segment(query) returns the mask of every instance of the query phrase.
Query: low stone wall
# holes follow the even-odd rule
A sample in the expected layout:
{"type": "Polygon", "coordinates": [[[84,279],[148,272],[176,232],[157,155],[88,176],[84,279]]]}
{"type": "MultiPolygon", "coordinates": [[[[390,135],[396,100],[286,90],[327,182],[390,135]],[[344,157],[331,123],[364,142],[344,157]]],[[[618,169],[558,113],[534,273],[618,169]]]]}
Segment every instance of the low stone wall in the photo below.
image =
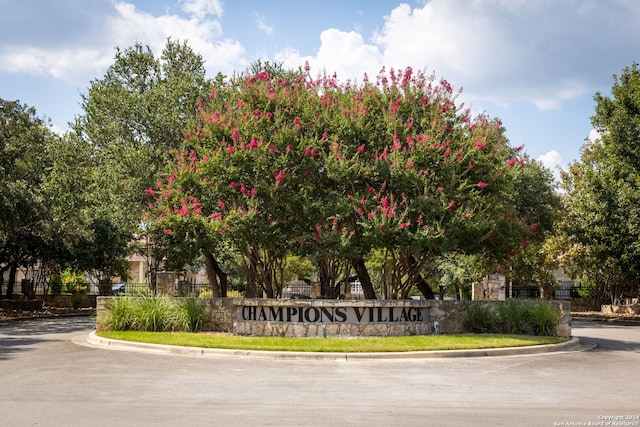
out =
{"type": "Polygon", "coordinates": [[[96,295],[47,295],[44,305],[52,307],[68,308],[69,307],[75,306],[75,308],[91,308],[96,307],[96,295]]]}
{"type": "Polygon", "coordinates": [[[605,314],[640,314],[640,304],[618,305],[605,304],[601,306],[601,312],[605,314]]]}
{"type": "MultiPolygon", "coordinates": [[[[466,303],[461,301],[417,300],[285,300],[271,299],[211,298],[207,300],[211,315],[203,327],[204,331],[227,332],[237,335],[303,337],[337,337],[425,335],[441,333],[446,334],[454,334],[463,332],[462,318],[466,303]]],[[[553,301],[561,311],[561,317],[557,332],[558,336],[571,337],[571,324],[570,301],[553,301]]],[[[116,297],[97,297],[98,324],[102,319],[109,300],[116,297]]],[[[500,304],[500,302],[487,302],[487,304],[500,304]]]]}

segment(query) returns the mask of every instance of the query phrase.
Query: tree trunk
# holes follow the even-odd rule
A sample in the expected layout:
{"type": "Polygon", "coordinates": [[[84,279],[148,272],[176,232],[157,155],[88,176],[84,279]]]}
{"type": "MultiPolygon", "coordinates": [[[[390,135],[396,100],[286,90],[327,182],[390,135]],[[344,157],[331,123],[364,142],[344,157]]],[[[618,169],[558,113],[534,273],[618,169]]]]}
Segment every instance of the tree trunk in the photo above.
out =
{"type": "Polygon", "coordinates": [[[9,275],[6,294],[6,298],[10,300],[13,299],[13,294],[14,286],[16,278],[17,270],[17,264],[12,264],[9,271],[9,275]]]}
{"type": "Polygon", "coordinates": [[[363,258],[359,257],[351,260],[354,269],[361,283],[365,299],[377,299],[375,291],[373,288],[371,280],[363,258]]]}
{"type": "Polygon", "coordinates": [[[112,282],[110,278],[106,279],[99,279],[98,285],[98,289],[99,295],[104,296],[108,296],[112,294],[112,282]]]}
{"type": "Polygon", "coordinates": [[[320,296],[326,298],[329,294],[329,289],[331,286],[330,276],[328,266],[328,264],[325,259],[321,259],[318,263],[318,277],[320,284],[320,296]]]}
{"type": "Polygon", "coordinates": [[[548,300],[552,300],[553,298],[553,287],[551,283],[544,283],[540,285],[541,297],[541,299],[548,300]]]}
{"type": "Polygon", "coordinates": [[[226,296],[227,284],[227,274],[222,270],[214,256],[209,252],[205,251],[204,253],[206,269],[212,292],[212,297],[221,297],[226,296]]]}
{"type": "MultiPolygon", "coordinates": [[[[435,295],[432,289],[424,279],[420,273],[416,273],[413,275],[415,278],[415,282],[414,284],[423,295],[427,299],[431,300],[435,300],[435,295]]],[[[409,256],[409,261],[413,267],[417,262],[413,256],[409,256]]]]}
{"type": "Polygon", "coordinates": [[[254,267],[252,263],[249,262],[247,266],[247,285],[245,293],[245,298],[256,298],[257,296],[256,276],[257,274],[254,267]]]}

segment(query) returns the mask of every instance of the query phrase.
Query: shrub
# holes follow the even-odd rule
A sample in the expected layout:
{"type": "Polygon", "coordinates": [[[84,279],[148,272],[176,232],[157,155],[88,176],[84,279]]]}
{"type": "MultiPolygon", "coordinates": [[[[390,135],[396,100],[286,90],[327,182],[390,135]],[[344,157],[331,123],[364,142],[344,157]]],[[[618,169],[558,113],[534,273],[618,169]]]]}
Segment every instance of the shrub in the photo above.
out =
{"type": "Polygon", "coordinates": [[[531,304],[515,300],[509,300],[498,304],[497,310],[499,321],[503,332],[511,334],[529,334],[533,333],[532,322],[531,304]]]}
{"type": "Polygon", "coordinates": [[[81,307],[84,301],[82,295],[77,294],[73,294],[71,297],[70,301],[70,305],[73,310],[77,309],[81,307]]]}
{"type": "Polygon", "coordinates": [[[61,283],[61,292],[65,293],[69,293],[73,295],[86,294],[88,288],[89,282],[87,278],[81,273],[68,269],[60,273],[61,283]]]}
{"type": "Polygon", "coordinates": [[[556,329],[560,319],[560,313],[557,307],[553,307],[549,302],[536,302],[531,308],[534,331],[536,335],[549,336],[555,335],[556,329]]]}
{"type": "Polygon", "coordinates": [[[102,329],[121,331],[129,330],[133,328],[135,311],[135,305],[132,299],[125,297],[117,297],[119,298],[114,298],[109,301],[107,312],[103,321],[99,322],[102,329]]]}
{"type": "Polygon", "coordinates": [[[62,291],[62,278],[58,272],[50,277],[49,284],[49,290],[50,294],[57,295],[61,293],[62,291]]]}
{"type": "Polygon", "coordinates": [[[137,330],[158,332],[163,331],[169,331],[175,329],[175,320],[174,305],[169,297],[145,296],[133,299],[135,303],[133,308],[134,320],[133,328],[137,330]]]}
{"type": "Polygon", "coordinates": [[[201,331],[205,321],[207,320],[208,314],[207,301],[201,298],[192,297],[181,298],[177,303],[175,325],[177,329],[195,332],[201,331]]]}
{"type": "Polygon", "coordinates": [[[487,333],[494,332],[496,327],[496,316],[488,304],[485,304],[477,302],[472,302],[467,304],[463,320],[463,325],[466,330],[473,333],[487,333]]]}
{"type": "Polygon", "coordinates": [[[211,298],[213,297],[213,293],[211,289],[207,289],[203,290],[199,293],[198,298],[211,298]]]}
{"type": "Polygon", "coordinates": [[[244,292],[243,292],[236,290],[228,290],[227,293],[227,297],[230,298],[244,298],[244,292]]]}

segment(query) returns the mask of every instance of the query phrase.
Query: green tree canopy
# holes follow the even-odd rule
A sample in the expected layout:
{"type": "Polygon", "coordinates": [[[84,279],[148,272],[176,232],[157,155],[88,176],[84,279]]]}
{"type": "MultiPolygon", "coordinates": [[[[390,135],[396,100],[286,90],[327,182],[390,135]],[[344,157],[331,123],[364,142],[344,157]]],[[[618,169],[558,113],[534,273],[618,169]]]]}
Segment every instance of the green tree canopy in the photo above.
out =
{"type": "Polygon", "coordinates": [[[92,81],[87,93],[82,96],[83,113],[76,119],[73,128],[78,137],[90,147],[91,179],[85,190],[93,211],[91,226],[93,240],[85,241],[81,253],[87,256],[84,260],[105,261],[103,276],[108,276],[119,269],[117,258],[122,257],[138,231],[148,199],[143,190],[152,186],[166,167],[171,151],[181,148],[185,139],[184,132],[197,117],[202,100],[208,98],[213,83],[205,77],[204,60],[184,42],[168,40],[160,56],[156,58],[149,48],[138,43],[126,49],[116,48],[115,60],[103,77],[92,81]],[[111,236],[109,242],[101,241],[106,236],[111,236]]]}
{"type": "MultiPolygon", "coordinates": [[[[500,121],[483,116],[471,117],[469,110],[455,104],[457,94],[448,82],[410,70],[382,72],[374,82],[340,84],[335,77],[310,78],[306,71],[286,72],[266,66],[228,81],[226,85],[213,92],[202,114],[202,123],[189,133],[190,150],[176,153],[172,169],[165,179],[145,191],[156,198],[150,214],[158,230],[213,254],[222,244],[245,255],[249,269],[249,283],[259,284],[269,297],[277,295],[276,263],[290,253],[313,255],[321,270],[331,262],[342,259],[355,268],[368,298],[375,298],[363,260],[372,249],[383,249],[393,258],[398,280],[394,297],[405,297],[409,288],[420,284],[422,270],[434,257],[455,251],[467,254],[479,254],[498,263],[522,245],[535,221],[540,222],[532,208],[514,204],[514,181],[526,163],[518,149],[510,148],[500,121]]],[[[333,286],[324,286],[328,297],[333,286]]]]}
{"type": "Polygon", "coordinates": [[[582,260],[579,270],[600,283],[607,283],[612,299],[618,297],[624,284],[637,280],[640,267],[640,150],[640,71],[635,63],[624,69],[621,76],[615,76],[610,97],[597,92],[594,98],[596,105],[592,123],[599,134],[599,138],[584,145],[580,161],[571,165],[569,171],[565,176],[565,185],[569,191],[566,206],[568,216],[564,229],[572,244],[583,248],[579,253],[589,252],[589,263],[582,260]]]}

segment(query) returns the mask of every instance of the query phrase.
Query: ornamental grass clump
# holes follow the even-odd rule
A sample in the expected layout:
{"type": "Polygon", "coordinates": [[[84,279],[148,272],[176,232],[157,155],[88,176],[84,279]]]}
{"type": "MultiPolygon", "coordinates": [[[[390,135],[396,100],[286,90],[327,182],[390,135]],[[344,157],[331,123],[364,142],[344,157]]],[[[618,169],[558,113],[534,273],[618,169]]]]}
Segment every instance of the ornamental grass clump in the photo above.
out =
{"type": "Polygon", "coordinates": [[[498,304],[497,311],[499,322],[501,326],[502,332],[510,334],[532,334],[533,330],[532,304],[516,300],[508,300],[498,304]]]}
{"type": "Polygon", "coordinates": [[[463,319],[463,326],[468,332],[477,333],[496,333],[547,336],[554,336],[561,316],[560,310],[551,303],[544,301],[527,301],[510,300],[491,304],[479,302],[472,302],[467,305],[463,319]]]}
{"type": "Polygon", "coordinates": [[[125,331],[133,328],[134,320],[134,301],[128,297],[120,297],[111,299],[108,304],[108,308],[105,316],[102,322],[99,322],[102,329],[120,331],[125,331]]]}
{"type": "Polygon", "coordinates": [[[561,317],[559,309],[546,302],[538,302],[531,307],[532,316],[534,331],[536,335],[547,336],[551,336],[555,335],[557,326],[561,317]]]}
{"type": "Polygon", "coordinates": [[[169,297],[159,296],[149,296],[134,299],[135,303],[133,308],[134,314],[134,320],[133,329],[137,330],[158,332],[163,331],[170,331],[175,329],[176,318],[174,305],[169,297]]]}
{"type": "Polygon", "coordinates": [[[467,304],[463,320],[463,325],[468,332],[477,333],[490,333],[496,330],[497,322],[497,317],[489,305],[481,303],[472,302],[467,304]]]}
{"type": "Polygon", "coordinates": [[[189,331],[192,332],[197,332],[201,331],[209,313],[206,300],[192,296],[192,297],[183,298],[178,301],[174,308],[175,313],[175,323],[176,329],[189,331]]]}

